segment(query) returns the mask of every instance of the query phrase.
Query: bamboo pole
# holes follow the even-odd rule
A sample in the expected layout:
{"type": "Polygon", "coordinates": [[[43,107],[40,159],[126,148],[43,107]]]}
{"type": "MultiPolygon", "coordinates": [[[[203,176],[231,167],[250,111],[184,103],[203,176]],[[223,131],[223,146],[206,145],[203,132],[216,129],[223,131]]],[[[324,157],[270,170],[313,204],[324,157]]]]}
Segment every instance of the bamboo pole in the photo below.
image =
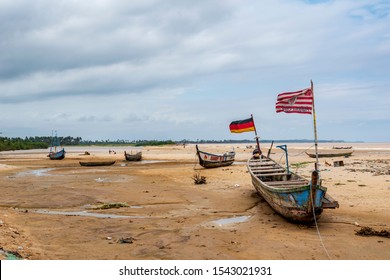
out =
{"type": "Polygon", "coordinates": [[[313,101],[312,108],[314,131],[315,150],[316,157],[315,170],[318,170],[319,168],[318,151],[318,140],[317,135],[316,118],[315,108],[314,95],[314,89],[312,79],[311,81],[311,85],[312,97],[313,101]]]}
{"type": "Polygon", "coordinates": [[[253,118],[253,114],[251,114],[251,116],[254,127],[255,136],[257,147],[259,154],[260,160],[261,158],[262,151],[261,153],[261,151],[259,142],[256,128],[255,123],[253,118]]]}

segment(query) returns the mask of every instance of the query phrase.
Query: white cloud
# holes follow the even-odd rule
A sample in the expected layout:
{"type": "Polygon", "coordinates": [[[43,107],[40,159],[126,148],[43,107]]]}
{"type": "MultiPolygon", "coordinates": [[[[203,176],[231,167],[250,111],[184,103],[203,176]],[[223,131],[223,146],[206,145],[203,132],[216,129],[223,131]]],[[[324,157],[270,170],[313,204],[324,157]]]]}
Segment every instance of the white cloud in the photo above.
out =
{"type": "MultiPolygon", "coordinates": [[[[324,131],[334,132],[341,131],[353,120],[380,121],[385,124],[390,118],[388,111],[390,50],[389,15],[390,5],[382,1],[248,1],[245,6],[238,0],[222,1],[92,1],[72,1],[60,2],[43,0],[31,2],[13,0],[0,2],[0,117],[7,122],[2,130],[5,135],[10,130],[15,135],[34,134],[42,131],[41,127],[56,123],[74,136],[92,136],[115,139],[117,135],[127,135],[121,131],[128,125],[138,133],[130,135],[135,139],[153,136],[152,131],[159,131],[155,137],[188,138],[219,138],[242,137],[228,134],[226,123],[241,116],[246,117],[252,113],[262,120],[265,133],[270,137],[285,138],[302,138],[300,117],[275,115],[274,108],[275,96],[282,91],[296,90],[308,86],[311,78],[315,82],[318,112],[324,131]],[[11,117],[17,111],[20,120],[29,120],[32,128],[27,130],[23,122],[11,117]],[[136,121],[147,123],[148,131],[136,127],[136,121]],[[283,125],[289,128],[275,132],[274,128],[283,125]]],[[[388,134],[381,137],[389,140],[388,134]]]]}

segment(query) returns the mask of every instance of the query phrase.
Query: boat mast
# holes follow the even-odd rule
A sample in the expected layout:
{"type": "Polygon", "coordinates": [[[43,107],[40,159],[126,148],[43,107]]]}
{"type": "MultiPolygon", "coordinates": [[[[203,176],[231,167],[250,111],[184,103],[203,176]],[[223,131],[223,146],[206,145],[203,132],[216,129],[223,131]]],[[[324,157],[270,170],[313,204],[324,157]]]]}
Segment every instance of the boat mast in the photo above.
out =
{"type": "Polygon", "coordinates": [[[53,142],[54,144],[53,140],[54,142],[53,135],[53,129],[52,131],[51,140],[51,144],[49,153],[51,153],[53,148],[53,142]]]}
{"type": "Polygon", "coordinates": [[[254,128],[255,136],[257,147],[259,154],[261,160],[261,155],[262,153],[260,147],[259,140],[258,140],[259,138],[257,134],[257,129],[256,131],[255,123],[253,118],[253,114],[251,114],[251,116],[254,128]]]}
{"type": "Polygon", "coordinates": [[[312,107],[313,115],[314,134],[315,146],[316,161],[315,165],[315,169],[317,172],[319,168],[318,157],[318,141],[317,136],[316,119],[315,109],[314,94],[313,83],[311,79],[311,88],[313,103],[312,107]]]}

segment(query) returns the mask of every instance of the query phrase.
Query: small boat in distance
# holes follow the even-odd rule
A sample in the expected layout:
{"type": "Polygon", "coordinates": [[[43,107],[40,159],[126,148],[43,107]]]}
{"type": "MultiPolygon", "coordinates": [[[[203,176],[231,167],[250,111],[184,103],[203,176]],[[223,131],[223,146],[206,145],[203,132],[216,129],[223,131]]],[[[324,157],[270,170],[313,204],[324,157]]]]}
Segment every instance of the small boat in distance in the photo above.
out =
{"type": "MultiPolygon", "coordinates": [[[[318,152],[318,158],[333,157],[343,157],[341,156],[347,157],[351,155],[354,151],[349,149],[345,150],[345,151],[341,149],[335,149],[337,150],[322,151],[318,152]]],[[[305,152],[308,156],[312,158],[316,158],[316,153],[314,152],[305,152]]]]}
{"type": "Polygon", "coordinates": [[[142,152],[140,151],[134,154],[130,153],[130,154],[125,151],[124,153],[125,157],[126,160],[129,161],[140,161],[142,157],[142,152]]]}
{"type": "Polygon", "coordinates": [[[79,164],[82,166],[108,166],[112,165],[117,161],[79,161],[79,164]]]}
{"type": "Polygon", "coordinates": [[[221,155],[213,154],[199,150],[198,145],[196,145],[196,151],[199,161],[199,163],[202,167],[207,168],[213,168],[227,166],[231,165],[234,161],[235,156],[235,152],[233,151],[227,152],[221,155]]]}
{"type": "Polygon", "coordinates": [[[352,149],[352,146],[342,147],[337,146],[333,146],[333,149],[352,149]]]}
{"type": "Polygon", "coordinates": [[[54,138],[52,135],[52,140],[50,149],[48,157],[52,160],[61,160],[65,158],[65,152],[64,148],[60,145],[60,142],[57,136],[57,132],[56,131],[54,138]]]}

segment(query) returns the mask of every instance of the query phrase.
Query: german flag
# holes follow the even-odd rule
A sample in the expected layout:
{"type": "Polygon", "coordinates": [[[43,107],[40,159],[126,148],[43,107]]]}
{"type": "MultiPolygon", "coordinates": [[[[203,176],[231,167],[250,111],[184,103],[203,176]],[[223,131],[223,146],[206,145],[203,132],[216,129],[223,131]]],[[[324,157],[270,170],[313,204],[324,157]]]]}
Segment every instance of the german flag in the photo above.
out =
{"type": "Polygon", "coordinates": [[[246,132],[255,131],[255,128],[253,119],[251,116],[251,118],[243,120],[235,121],[231,122],[229,126],[231,133],[239,133],[246,132]]]}

